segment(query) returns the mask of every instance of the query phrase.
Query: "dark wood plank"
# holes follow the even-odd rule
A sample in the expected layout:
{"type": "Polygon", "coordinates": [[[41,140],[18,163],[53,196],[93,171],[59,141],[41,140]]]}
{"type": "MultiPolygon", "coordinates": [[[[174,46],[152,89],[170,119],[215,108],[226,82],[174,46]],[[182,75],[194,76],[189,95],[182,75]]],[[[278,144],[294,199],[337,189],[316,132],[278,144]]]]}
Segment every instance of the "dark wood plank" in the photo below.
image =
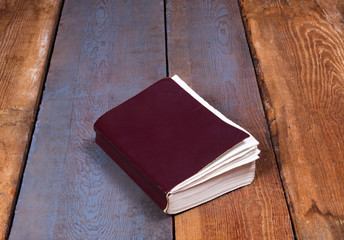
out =
{"type": "Polygon", "coordinates": [[[64,5],[60,23],[37,124],[25,172],[10,239],[172,239],[171,218],[163,213],[155,204],[94,142],[93,124],[100,115],[124,101],[166,75],[163,1],[122,1],[90,0],[82,2],[67,0],[64,5]]]}
{"type": "Polygon", "coordinates": [[[343,19],[344,2],[331,0],[321,1],[293,1],[272,3],[268,1],[254,1],[248,0],[242,2],[253,51],[258,61],[257,68],[261,73],[259,79],[263,94],[273,137],[273,143],[277,153],[283,180],[289,201],[290,208],[298,239],[344,239],[344,143],[344,41],[343,34],[344,30],[343,19]]]}
{"type": "Polygon", "coordinates": [[[170,75],[177,73],[205,99],[231,119],[251,132],[260,141],[261,157],[258,161],[255,180],[253,184],[232,192],[201,206],[176,216],[175,221],[176,240],[185,239],[293,239],[293,234],[286,203],[280,181],[273,151],[271,146],[267,127],[253,67],[237,2],[233,1],[168,1],[167,8],[168,38],[168,55],[170,75]]]}
{"type": "Polygon", "coordinates": [[[4,239],[7,234],[13,214],[15,204],[22,175],[22,171],[26,158],[28,148],[28,144],[31,138],[34,121],[37,111],[37,104],[40,98],[41,92],[41,86],[45,76],[48,57],[55,36],[55,32],[61,5],[61,0],[51,0],[47,1],[39,0],[32,2],[21,0],[15,1],[0,1],[0,239],[4,239]]]}

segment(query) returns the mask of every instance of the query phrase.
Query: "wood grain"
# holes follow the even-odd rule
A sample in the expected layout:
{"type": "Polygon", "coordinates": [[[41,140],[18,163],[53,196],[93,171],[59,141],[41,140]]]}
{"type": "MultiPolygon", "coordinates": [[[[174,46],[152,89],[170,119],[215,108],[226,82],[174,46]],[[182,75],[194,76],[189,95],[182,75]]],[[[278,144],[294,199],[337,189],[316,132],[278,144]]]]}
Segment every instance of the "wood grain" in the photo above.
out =
{"type": "Polygon", "coordinates": [[[184,239],[292,239],[293,235],[287,207],[279,177],[276,163],[267,127],[253,67],[237,2],[233,1],[167,1],[168,56],[170,75],[177,73],[208,102],[228,117],[248,130],[257,138],[260,143],[259,147],[262,151],[257,165],[256,178],[253,184],[232,192],[203,205],[178,215],[175,218],[175,232],[177,240],[184,239]]]}
{"type": "Polygon", "coordinates": [[[298,239],[344,239],[344,161],[344,40],[343,36],[344,28],[343,1],[291,1],[271,3],[270,1],[254,1],[248,0],[242,2],[253,51],[257,60],[257,68],[260,73],[259,81],[268,112],[268,116],[273,137],[273,142],[277,153],[283,180],[289,201],[289,205],[298,239]]]}
{"type": "Polygon", "coordinates": [[[51,0],[45,1],[41,0],[33,1],[18,0],[16,1],[0,1],[0,239],[4,239],[7,234],[13,214],[15,204],[21,179],[23,166],[25,162],[29,143],[32,135],[32,129],[34,125],[34,120],[36,116],[37,105],[41,94],[41,86],[45,76],[48,57],[55,35],[55,31],[60,10],[61,4],[61,0],[51,0]]]}
{"type": "Polygon", "coordinates": [[[94,142],[93,122],[107,111],[126,100],[166,75],[164,28],[164,13],[162,1],[129,1],[88,0],[82,2],[67,0],[64,5],[60,23],[42,102],[25,172],[10,239],[172,239],[171,218],[163,213],[155,204],[94,142]]]}

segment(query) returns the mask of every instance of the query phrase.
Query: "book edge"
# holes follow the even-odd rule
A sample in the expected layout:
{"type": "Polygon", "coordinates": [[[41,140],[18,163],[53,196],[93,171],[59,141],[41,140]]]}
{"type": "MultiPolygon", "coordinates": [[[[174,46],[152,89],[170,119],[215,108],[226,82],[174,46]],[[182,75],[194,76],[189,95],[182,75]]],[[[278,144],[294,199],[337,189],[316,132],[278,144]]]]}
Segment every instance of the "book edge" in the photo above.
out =
{"type": "Polygon", "coordinates": [[[158,186],[151,182],[149,178],[141,171],[135,166],[131,164],[127,157],[102,135],[101,132],[95,129],[96,137],[95,141],[102,149],[126,174],[128,176],[156,203],[162,210],[168,206],[167,193],[158,186]],[[117,149],[118,154],[115,153],[117,149]],[[116,157],[113,155],[117,155],[116,157]]]}
{"type": "MultiPolygon", "coordinates": [[[[242,167],[247,167],[247,169],[251,169],[252,170],[247,173],[249,175],[251,171],[252,173],[252,174],[249,180],[232,188],[226,190],[219,193],[215,194],[207,199],[191,205],[180,210],[175,211],[171,211],[169,208],[169,204],[166,205],[168,206],[164,209],[164,213],[172,215],[180,213],[196,207],[211,201],[221,196],[236,190],[242,187],[248,186],[248,185],[252,184],[255,178],[256,161],[253,161],[241,166],[242,167]]],[[[236,169],[233,169],[226,172],[222,174],[230,174],[230,172],[236,169]]],[[[169,202],[169,196],[173,194],[169,193],[167,195],[167,202],[169,202]]],[[[207,180],[211,182],[211,179],[207,180]]]]}
{"type": "Polygon", "coordinates": [[[188,93],[201,104],[205,107],[215,115],[223,121],[230,125],[231,125],[243,131],[249,135],[253,140],[257,142],[257,144],[259,143],[249,132],[240,126],[229,119],[216,109],[212,106],[205,100],[199,95],[190,87],[177,75],[176,74],[170,78],[173,80],[182,88],[188,93]]]}

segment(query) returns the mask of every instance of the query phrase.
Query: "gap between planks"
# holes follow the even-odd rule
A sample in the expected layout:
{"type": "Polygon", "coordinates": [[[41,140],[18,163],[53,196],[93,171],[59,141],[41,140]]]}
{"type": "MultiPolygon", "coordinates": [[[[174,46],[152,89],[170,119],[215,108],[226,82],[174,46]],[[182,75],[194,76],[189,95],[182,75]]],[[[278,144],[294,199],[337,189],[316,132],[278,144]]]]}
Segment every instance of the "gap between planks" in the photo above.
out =
{"type": "Polygon", "coordinates": [[[54,48],[56,38],[58,30],[58,28],[61,16],[63,10],[64,0],[61,0],[60,7],[59,6],[58,16],[56,20],[55,27],[50,41],[51,41],[47,56],[41,85],[38,96],[37,104],[35,108],[34,119],[32,124],[32,128],[29,135],[29,138],[24,158],[23,168],[20,174],[20,178],[19,180],[17,193],[14,200],[12,214],[6,235],[6,239],[8,239],[12,226],[15,214],[15,207],[17,204],[20,191],[22,185],[23,177],[25,170],[28,157],[28,153],[30,152],[31,142],[32,144],[33,135],[35,131],[36,123],[38,118],[38,114],[40,110],[40,106],[41,106],[45,83],[48,73],[51,59],[54,48]]]}
{"type": "Polygon", "coordinates": [[[278,170],[278,173],[283,191],[289,215],[292,229],[295,239],[296,237],[296,233],[294,223],[290,209],[290,206],[287,193],[286,192],[281,173],[281,167],[278,161],[276,151],[275,144],[271,136],[272,132],[271,127],[271,122],[269,119],[275,119],[272,112],[273,110],[270,106],[270,112],[271,117],[268,116],[269,112],[267,107],[269,100],[264,92],[266,91],[264,85],[263,80],[263,74],[261,68],[259,64],[259,60],[257,57],[253,43],[251,39],[251,32],[248,24],[244,5],[242,0],[238,0],[238,4],[240,9],[240,12],[244,27],[246,39],[249,47],[250,54],[254,68],[256,76],[257,84],[259,91],[260,98],[263,106],[265,119],[268,127],[268,131],[269,143],[271,143],[272,148],[274,156],[278,170]]]}
{"type": "Polygon", "coordinates": [[[0,108],[1,112],[1,126],[3,135],[1,141],[2,145],[0,162],[2,162],[1,170],[4,174],[0,183],[1,189],[3,192],[1,196],[0,215],[0,239],[4,239],[8,238],[12,224],[15,209],[27,158],[37,116],[39,104],[50,57],[51,55],[52,44],[56,31],[59,13],[61,12],[62,2],[60,0],[41,3],[40,9],[35,5],[24,6],[26,1],[19,1],[14,4],[8,3],[0,5],[2,17],[1,22],[4,28],[2,36],[3,40],[0,48],[3,48],[0,57],[6,59],[0,63],[1,78],[2,82],[0,91],[2,92],[0,108]],[[40,14],[33,19],[32,10],[40,14]]]}

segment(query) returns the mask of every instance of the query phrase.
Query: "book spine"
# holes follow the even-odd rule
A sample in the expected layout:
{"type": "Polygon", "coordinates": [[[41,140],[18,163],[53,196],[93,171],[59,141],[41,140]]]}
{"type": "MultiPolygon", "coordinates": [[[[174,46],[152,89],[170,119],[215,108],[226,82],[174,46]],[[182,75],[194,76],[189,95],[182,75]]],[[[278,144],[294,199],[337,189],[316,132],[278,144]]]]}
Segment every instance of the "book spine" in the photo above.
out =
{"type": "Polygon", "coordinates": [[[129,158],[125,156],[125,154],[118,150],[118,148],[107,140],[100,132],[95,129],[96,135],[95,141],[126,173],[155,203],[163,210],[167,207],[167,202],[166,193],[160,188],[146,177],[137,167],[132,164],[129,158]]]}

